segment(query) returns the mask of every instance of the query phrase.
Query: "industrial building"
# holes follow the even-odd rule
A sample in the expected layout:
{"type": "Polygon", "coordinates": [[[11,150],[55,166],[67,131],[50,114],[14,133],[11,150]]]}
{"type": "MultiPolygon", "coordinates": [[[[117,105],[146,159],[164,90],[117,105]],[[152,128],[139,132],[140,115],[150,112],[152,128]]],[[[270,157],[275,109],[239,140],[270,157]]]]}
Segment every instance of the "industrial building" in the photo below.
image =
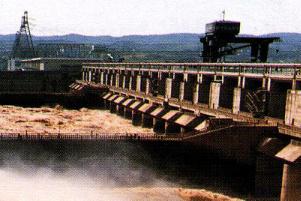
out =
{"type": "Polygon", "coordinates": [[[36,71],[81,71],[82,63],[88,62],[91,63],[95,63],[104,61],[102,59],[82,58],[34,58],[30,59],[20,60],[20,66],[15,69],[11,69],[9,70],[36,71]]]}
{"type": "Polygon", "coordinates": [[[40,43],[35,47],[38,56],[41,57],[62,58],[100,58],[105,59],[107,55],[108,51],[106,47],[100,45],[90,44],[82,44],[67,42],[63,43],[40,43]]]}

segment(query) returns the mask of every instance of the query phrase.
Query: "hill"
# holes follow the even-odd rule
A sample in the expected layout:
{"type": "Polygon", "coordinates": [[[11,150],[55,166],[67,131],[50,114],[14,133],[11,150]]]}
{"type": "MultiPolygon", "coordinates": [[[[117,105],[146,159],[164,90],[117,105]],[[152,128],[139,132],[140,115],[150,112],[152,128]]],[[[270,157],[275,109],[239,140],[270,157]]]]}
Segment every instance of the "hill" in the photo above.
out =
{"type": "MultiPolygon", "coordinates": [[[[177,33],[175,34],[153,35],[131,35],[118,37],[108,36],[88,36],[76,34],[72,34],[57,36],[33,36],[33,40],[35,44],[42,43],[73,43],[100,44],[106,46],[109,50],[111,52],[115,53],[121,57],[123,57],[128,61],[162,61],[185,62],[196,62],[201,61],[200,54],[202,48],[199,39],[204,34],[184,33],[177,33]]],[[[301,58],[300,54],[301,48],[301,34],[297,33],[272,33],[261,36],[280,37],[282,42],[273,43],[271,46],[269,61],[272,62],[301,62],[301,58]]],[[[7,35],[0,35],[0,58],[2,59],[7,58],[11,50],[15,37],[14,33],[7,35]]],[[[239,53],[241,55],[237,58],[243,60],[244,55],[249,54],[247,49],[239,53]]]]}

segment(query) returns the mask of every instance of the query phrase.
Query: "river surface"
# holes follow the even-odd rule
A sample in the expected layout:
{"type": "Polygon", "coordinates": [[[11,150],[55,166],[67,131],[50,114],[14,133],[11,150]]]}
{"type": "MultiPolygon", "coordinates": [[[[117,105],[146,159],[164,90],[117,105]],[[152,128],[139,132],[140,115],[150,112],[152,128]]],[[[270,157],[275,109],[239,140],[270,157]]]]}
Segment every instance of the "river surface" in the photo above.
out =
{"type": "Polygon", "coordinates": [[[14,200],[19,201],[39,200],[44,201],[81,200],[85,201],[136,200],[190,200],[195,195],[215,198],[210,200],[233,200],[228,198],[215,199],[221,195],[211,193],[216,192],[236,197],[244,197],[249,189],[248,183],[249,179],[245,174],[250,169],[225,161],[219,160],[214,156],[202,151],[192,150],[190,145],[183,145],[176,143],[166,143],[112,142],[94,142],[88,141],[68,142],[58,141],[54,142],[44,141],[27,142],[23,141],[1,141],[0,146],[0,201],[14,200]],[[206,192],[200,189],[206,189],[213,192],[206,192]],[[245,171],[244,175],[239,171],[245,171]]]}
{"type": "Polygon", "coordinates": [[[104,110],[83,108],[75,109],[66,109],[59,105],[52,107],[23,107],[7,105],[2,105],[0,108],[0,126],[1,124],[0,132],[5,133],[23,133],[27,131],[29,133],[79,133],[83,134],[98,133],[139,133],[152,134],[153,130],[140,127],[136,127],[132,125],[130,120],[125,119],[117,115],[104,110]]]}
{"type": "MultiPolygon", "coordinates": [[[[71,142],[65,141],[0,141],[0,201],[98,201],[169,200],[173,201],[182,200],[238,200],[220,194],[224,194],[234,197],[244,197],[249,193],[252,177],[252,167],[244,166],[220,159],[211,153],[188,144],[182,144],[178,142],[141,142],[75,141],[71,142]]],[[[16,106],[0,106],[0,114],[1,132],[9,132],[48,133],[116,133],[120,132],[135,133],[143,133],[147,135],[154,135],[150,129],[132,126],[131,122],[116,115],[102,110],[82,108],[69,110],[60,106],[35,108],[29,107],[25,108],[16,106]]]]}

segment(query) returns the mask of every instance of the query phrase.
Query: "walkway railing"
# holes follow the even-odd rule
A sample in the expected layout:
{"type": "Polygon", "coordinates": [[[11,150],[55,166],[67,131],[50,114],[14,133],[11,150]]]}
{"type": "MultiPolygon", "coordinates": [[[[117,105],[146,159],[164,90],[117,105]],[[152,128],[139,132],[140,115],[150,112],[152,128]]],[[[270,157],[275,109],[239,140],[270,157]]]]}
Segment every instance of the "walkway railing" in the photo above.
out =
{"type": "Polygon", "coordinates": [[[201,131],[194,131],[183,133],[153,134],[155,133],[129,133],[131,134],[123,133],[101,133],[85,134],[81,133],[77,134],[73,133],[46,133],[48,134],[42,133],[32,133],[28,134],[20,133],[0,133],[0,141],[13,141],[11,140],[28,141],[62,141],[183,141],[191,139],[205,135],[223,131],[228,129],[244,127],[255,127],[262,126],[264,127],[268,125],[249,124],[247,123],[243,124],[239,124],[235,123],[234,124],[210,129],[201,131]]]}
{"type": "Polygon", "coordinates": [[[277,126],[278,128],[281,133],[289,135],[298,139],[300,139],[301,135],[301,128],[294,126],[287,125],[281,124],[277,124],[277,126]]]}
{"type": "Polygon", "coordinates": [[[259,74],[282,75],[300,75],[301,71],[301,64],[289,63],[83,63],[83,69],[90,69],[101,68],[126,70],[130,70],[151,71],[157,70],[174,71],[172,72],[181,71],[192,71],[201,72],[203,71],[216,73],[220,72],[225,73],[231,73],[244,74],[248,73],[253,74],[259,74]]]}
{"type": "Polygon", "coordinates": [[[97,140],[101,141],[105,140],[120,141],[178,141],[182,139],[180,136],[168,134],[157,134],[135,133],[128,134],[122,133],[117,133],[111,134],[107,133],[85,134],[63,133],[41,134],[39,133],[35,134],[13,133],[4,133],[0,134],[0,141],[18,140],[31,141],[48,140],[46,141],[53,140],[72,140],[79,141],[83,140],[88,141],[97,141],[97,140]]]}

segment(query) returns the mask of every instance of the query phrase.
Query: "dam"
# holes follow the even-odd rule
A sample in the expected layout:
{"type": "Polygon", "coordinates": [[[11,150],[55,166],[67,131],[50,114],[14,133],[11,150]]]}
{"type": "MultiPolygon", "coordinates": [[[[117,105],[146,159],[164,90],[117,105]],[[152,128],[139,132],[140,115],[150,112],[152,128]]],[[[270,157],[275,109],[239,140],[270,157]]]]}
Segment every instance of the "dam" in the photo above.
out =
{"type": "Polygon", "coordinates": [[[175,138],[183,142],[187,141],[198,144],[209,149],[223,157],[227,158],[246,164],[256,164],[255,190],[260,195],[277,189],[281,190],[282,200],[298,200],[300,189],[298,182],[300,173],[300,134],[299,91],[300,87],[299,74],[301,66],[297,64],[265,64],[243,63],[102,63],[94,64],[84,63],[82,71],[82,80],[78,81],[70,86],[73,91],[79,93],[94,94],[96,99],[103,102],[105,108],[124,117],[132,120],[133,125],[139,125],[152,128],[163,139],[175,138]],[[271,174],[271,171],[282,171],[282,176],[271,174]]]}
{"type": "MultiPolygon", "coordinates": [[[[107,48],[100,45],[68,42],[58,40],[48,44],[47,40],[35,46],[30,33],[28,11],[24,15],[9,59],[7,71],[2,71],[0,75],[1,130],[0,135],[0,174],[1,184],[5,192],[0,196],[7,200],[13,200],[16,196],[31,201],[36,195],[38,200],[47,200],[54,196],[54,200],[142,200],[147,199],[156,200],[239,200],[234,197],[248,200],[268,200],[297,201],[301,200],[301,84],[301,63],[268,63],[269,44],[280,41],[279,37],[240,35],[240,22],[222,20],[207,24],[205,34],[197,38],[204,48],[197,53],[201,53],[203,64],[198,57],[197,63],[187,62],[180,58],[172,58],[175,63],[164,61],[160,51],[152,54],[160,60],[156,62],[148,62],[144,54],[138,55],[143,62],[134,62],[121,57],[117,59],[107,52],[107,48]],[[232,56],[239,51],[250,56],[249,61],[232,63],[226,60],[226,56],[232,56]],[[231,198],[208,192],[199,197],[200,189],[206,189],[231,196],[231,198]]],[[[131,58],[136,47],[143,46],[139,44],[128,52],[127,58],[131,58]]],[[[120,56],[125,55],[121,50],[120,56]]]]}

